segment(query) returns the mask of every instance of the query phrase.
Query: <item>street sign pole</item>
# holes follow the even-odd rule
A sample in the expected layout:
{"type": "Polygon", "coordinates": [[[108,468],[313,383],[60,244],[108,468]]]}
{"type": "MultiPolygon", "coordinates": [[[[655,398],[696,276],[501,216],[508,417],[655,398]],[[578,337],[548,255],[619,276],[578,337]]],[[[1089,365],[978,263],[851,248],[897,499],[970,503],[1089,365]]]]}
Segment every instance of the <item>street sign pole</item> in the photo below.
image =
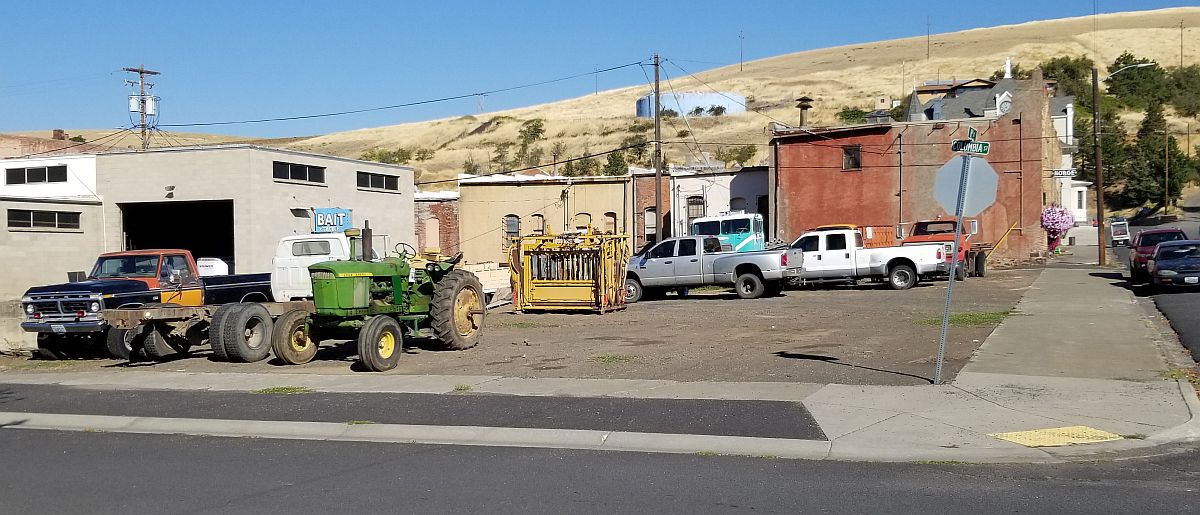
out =
{"type": "Polygon", "coordinates": [[[955,213],[956,222],[954,238],[951,251],[952,255],[948,278],[948,286],[946,294],[943,317],[939,341],[934,380],[934,384],[942,384],[942,375],[944,363],[947,337],[953,293],[956,281],[956,272],[958,265],[959,247],[964,219],[964,206],[972,158],[970,154],[962,154],[961,175],[955,213]]]}

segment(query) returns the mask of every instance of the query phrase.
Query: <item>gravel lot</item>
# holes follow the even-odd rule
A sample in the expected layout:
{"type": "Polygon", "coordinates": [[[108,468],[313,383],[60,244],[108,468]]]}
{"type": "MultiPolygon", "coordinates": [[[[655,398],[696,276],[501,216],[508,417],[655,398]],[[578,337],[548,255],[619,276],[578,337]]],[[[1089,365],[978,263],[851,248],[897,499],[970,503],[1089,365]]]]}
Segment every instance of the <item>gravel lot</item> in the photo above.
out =
{"type": "MultiPolygon", "coordinates": [[[[870,284],[789,291],[779,298],[741,300],[729,292],[708,292],[635,304],[623,311],[603,315],[575,314],[518,314],[504,307],[488,313],[482,345],[466,351],[448,352],[409,347],[394,374],[451,374],[539,377],[666,379],[685,381],[758,381],[901,385],[928,384],[932,376],[946,282],[924,282],[909,291],[895,291],[870,284]]],[[[316,361],[300,367],[281,367],[268,362],[236,364],[209,361],[207,350],[199,349],[189,356],[166,363],[138,363],[129,368],[169,371],[218,372],[351,373],[353,345],[326,342],[316,361]]],[[[956,286],[954,312],[986,313],[1010,311],[1038,274],[1037,270],[992,271],[987,278],[971,278],[956,286]]],[[[995,326],[995,321],[982,316],[971,325],[950,328],[946,377],[952,379],[995,326]]],[[[0,360],[0,371],[84,370],[126,366],[113,360],[50,362],[8,357],[0,360]]]]}

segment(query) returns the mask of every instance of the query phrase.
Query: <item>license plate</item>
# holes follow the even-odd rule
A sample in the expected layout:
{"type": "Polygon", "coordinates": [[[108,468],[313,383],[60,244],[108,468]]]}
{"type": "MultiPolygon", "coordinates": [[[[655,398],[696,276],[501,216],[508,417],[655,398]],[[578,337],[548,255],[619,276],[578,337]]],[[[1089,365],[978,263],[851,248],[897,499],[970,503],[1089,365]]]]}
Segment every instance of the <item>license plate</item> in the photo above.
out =
{"type": "Polygon", "coordinates": [[[1200,277],[1185,277],[1183,281],[1187,284],[1196,284],[1200,283],[1200,277]]]}
{"type": "Polygon", "coordinates": [[[65,326],[60,324],[52,324],[50,327],[52,332],[55,333],[65,333],[66,331],[65,326]]]}

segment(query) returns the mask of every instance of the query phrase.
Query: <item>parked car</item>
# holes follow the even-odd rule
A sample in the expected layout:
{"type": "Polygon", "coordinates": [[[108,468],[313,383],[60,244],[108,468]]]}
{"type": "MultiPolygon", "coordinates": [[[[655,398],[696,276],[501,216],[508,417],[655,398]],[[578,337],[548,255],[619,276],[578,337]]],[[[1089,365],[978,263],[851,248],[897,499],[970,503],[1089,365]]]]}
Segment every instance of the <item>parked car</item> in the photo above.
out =
{"type": "Polygon", "coordinates": [[[1128,263],[1131,280],[1137,282],[1149,281],[1152,277],[1148,274],[1147,261],[1154,253],[1157,245],[1164,242],[1186,240],[1187,236],[1182,230],[1174,228],[1148,230],[1138,233],[1131,242],[1128,263]]]}
{"type": "Polygon", "coordinates": [[[779,294],[788,278],[799,276],[803,258],[800,252],[790,249],[753,252],[723,252],[721,241],[716,236],[688,236],[665,239],[647,250],[631,258],[627,265],[625,287],[626,301],[632,303],[644,298],[657,296],[667,291],[709,285],[733,285],[739,297],[749,299],[779,294]]]}
{"type": "Polygon", "coordinates": [[[893,289],[904,290],[916,285],[920,278],[936,274],[946,274],[949,268],[942,245],[919,245],[867,248],[859,230],[830,228],[810,231],[802,235],[792,244],[791,249],[802,253],[802,270],[799,278],[803,282],[851,282],[861,279],[885,279],[893,289]]]}
{"type": "Polygon", "coordinates": [[[1200,240],[1176,240],[1161,243],[1157,245],[1147,263],[1148,271],[1155,287],[1190,285],[1200,285],[1200,240]]]}

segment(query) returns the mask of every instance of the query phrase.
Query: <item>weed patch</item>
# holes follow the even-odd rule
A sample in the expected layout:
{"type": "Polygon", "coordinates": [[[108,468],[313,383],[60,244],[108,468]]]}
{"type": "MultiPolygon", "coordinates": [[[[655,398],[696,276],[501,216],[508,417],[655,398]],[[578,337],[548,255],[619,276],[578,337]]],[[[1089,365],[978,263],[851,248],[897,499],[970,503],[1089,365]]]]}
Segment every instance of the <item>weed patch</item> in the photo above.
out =
{"type": "Polygon", "coordinates": [[[611,354],[601,354],[587,358],[593,362],[603,364],[618,364],[631,363],[637,361],[638,356],[633,355],[611,354]]]}
{"type": "MultiPolygon", "coordinates": [[[[998,312],[969,312],[951,313],[949,321],[949,325],[955,327],[981,327],[997,325],[1014,313],[1007,311],[1000,311],[998,312]]],[[[919,319],[914,322],[918,325],[940,326],[943,320],[940,316],[919,319]]]]}
{"type": "Polygon", "coordinates": [[[251,393],[260,394],[291,395],[295,394],[314,393],[313,389],[307,387],[293,386],[277,386],[255,390],[251,393]]]}

